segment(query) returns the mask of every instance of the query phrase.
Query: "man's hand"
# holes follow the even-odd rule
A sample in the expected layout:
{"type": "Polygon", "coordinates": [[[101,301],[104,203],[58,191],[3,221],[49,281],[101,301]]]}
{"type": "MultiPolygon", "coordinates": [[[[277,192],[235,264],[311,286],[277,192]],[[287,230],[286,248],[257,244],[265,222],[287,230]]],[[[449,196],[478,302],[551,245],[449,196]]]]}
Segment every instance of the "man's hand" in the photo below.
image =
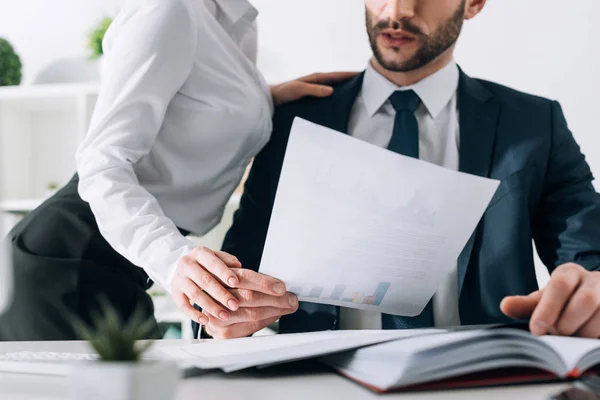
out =
{"type": "Polygon", "coordinates": [[[357,74],[356,72],[337,72],[333,73],[317,73],[291,81],[287,82],[271,87],[271,92],[275,105],[277,106],[309,96],[316,97],[329,97],[333,92],[333,88],[326,85],[342,82],[351,78],[357,74]]]}
{"type": "Polygon", "coordinates": [[[282,316],[296,312],[298,308],[298,300],[295,294],[286,292],[282,282],[274,278],[249,270],[238,269],[234,271],[240,280],[239,289],[231,289],[230,291],[235,297],[241,306],[238,310],[231,313],[231,318],[225,321],[208,313],[210,321],[205,326],[205,332],[216,339],[227,339],[247,337],[273,323],[282,316]]]}
{"type": "Polygon", "coordinates": [[[550,281],[544,289],[534,292],[527,296],[511,296],[504,299],[500,306],[503,313],[515,319],[525,319],[530,318],[530,331],[536,335],[543,335],[547,334],[593,338],[600,338],[600,272],[591,272],[576,264],[570,263],[559,266],[552,274],[550,281]]]}

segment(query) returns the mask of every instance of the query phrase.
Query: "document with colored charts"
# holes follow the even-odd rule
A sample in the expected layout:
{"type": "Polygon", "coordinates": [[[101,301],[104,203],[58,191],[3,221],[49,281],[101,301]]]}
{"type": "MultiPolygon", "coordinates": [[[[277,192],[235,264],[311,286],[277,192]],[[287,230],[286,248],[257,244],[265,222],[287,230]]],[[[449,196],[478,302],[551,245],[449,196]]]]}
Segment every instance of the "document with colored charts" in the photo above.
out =
{"type": "Polygon", "coordinates": [[[289,291],[296,293],[301,301],[335,305],[407,316],[419,315],[433,295],[442,281],[456,266],[456,260],[475,229],[499,185],[498,181],[449,170],[423,161],[403,156],[327,128],[296,118],[288,144],[259,272],[284,280],[289,291]]]}

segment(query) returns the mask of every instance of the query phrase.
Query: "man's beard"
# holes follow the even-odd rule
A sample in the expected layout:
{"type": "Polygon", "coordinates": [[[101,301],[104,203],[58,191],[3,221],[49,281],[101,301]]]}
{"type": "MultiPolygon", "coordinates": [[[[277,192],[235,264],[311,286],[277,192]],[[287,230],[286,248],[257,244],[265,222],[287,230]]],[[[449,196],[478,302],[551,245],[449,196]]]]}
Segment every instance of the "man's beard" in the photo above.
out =
{"type": "MultiPolygon", "coordinates": [[[[452,46],[457,40],[461,31],[464,19],[464,13],[466,5],[466,0],[462,0],[461,4],[453,15],[430,36],[423,34],[420,29],[408,20],[404,19],[398,22],[393,22],[390,20],[382,21],[372,26],[372,15],[368,9],[366,10],[367,28],[371,47],[374,55],[377,60],[385,69],[395,72],[406,72],[418,69],[430,63],[452,46]],[[382,31],[389,28],[401,29],[416,36],[422,43],[422,45],[411,59],[401,62],[389,61],[385,59],[377,44],[377,39],[382,31]]],[[[401,50],[395,48],[396,53],[401,50]]]]}

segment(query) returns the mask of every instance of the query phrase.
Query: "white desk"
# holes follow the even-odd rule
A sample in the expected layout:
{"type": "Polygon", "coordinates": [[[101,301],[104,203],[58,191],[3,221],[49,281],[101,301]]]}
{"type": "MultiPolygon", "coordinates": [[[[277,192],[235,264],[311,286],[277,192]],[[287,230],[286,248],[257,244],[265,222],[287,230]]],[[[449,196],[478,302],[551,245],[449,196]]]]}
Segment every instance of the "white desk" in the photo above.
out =
{"type": "MultiPolygon", "coordinates": [[[[328,399],[358,400],[365,399],[470,400],[500,400],[508,399],[531,400],[545,400],[568,386],[566,385],[551,385],[517,386],[505,388],[478,389],[442,392],[414,393],[379,396],[325,369],[319,372],[303,373],[299,375],[252,372],[244,372],[231,375],[215,372],[181,381],[177,400],[243,399],[248,400],[258,399],[263,400],[305,400],[328,399]]],[[[9,374],[0,374],[0,400],[50,400],[67,399],[66,378],[9,374]]],[[[82,342],[39,342],[5,343],[0,342],[0,353],[26,351],[89,352],[87,348],[82,342]]],[[[182,341],[157,342],[156,346],[168,344],[182,343],[182,341]]]]}

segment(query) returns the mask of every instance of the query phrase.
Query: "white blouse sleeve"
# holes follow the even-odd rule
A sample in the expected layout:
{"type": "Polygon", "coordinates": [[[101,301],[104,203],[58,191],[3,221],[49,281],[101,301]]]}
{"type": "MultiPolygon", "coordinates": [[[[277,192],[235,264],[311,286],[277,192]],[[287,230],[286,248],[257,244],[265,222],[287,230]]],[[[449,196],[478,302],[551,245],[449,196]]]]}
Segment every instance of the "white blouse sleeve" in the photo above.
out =
{"type": "Polygon", "coordinates": [[[77,154],[77,169],[79,176],[79,192],[82,198],[89,203],[95,216],[101,233],[114,249],[134,264],[145,269],[151,278],[170,292],[171,281],[177,261],[194,248],[193,243],[180,234],[174,223],[165,215],[156,199],[140,185],[133,168],[140,159],[149,153],[162,124],[169,103],[188,78],[194,62],[198,36],[196,18],[187,0],[140,0],[132,3],[119,14],[108,31],[105,40],[105,68],[102,87],[89,131],[77,154]]]}

